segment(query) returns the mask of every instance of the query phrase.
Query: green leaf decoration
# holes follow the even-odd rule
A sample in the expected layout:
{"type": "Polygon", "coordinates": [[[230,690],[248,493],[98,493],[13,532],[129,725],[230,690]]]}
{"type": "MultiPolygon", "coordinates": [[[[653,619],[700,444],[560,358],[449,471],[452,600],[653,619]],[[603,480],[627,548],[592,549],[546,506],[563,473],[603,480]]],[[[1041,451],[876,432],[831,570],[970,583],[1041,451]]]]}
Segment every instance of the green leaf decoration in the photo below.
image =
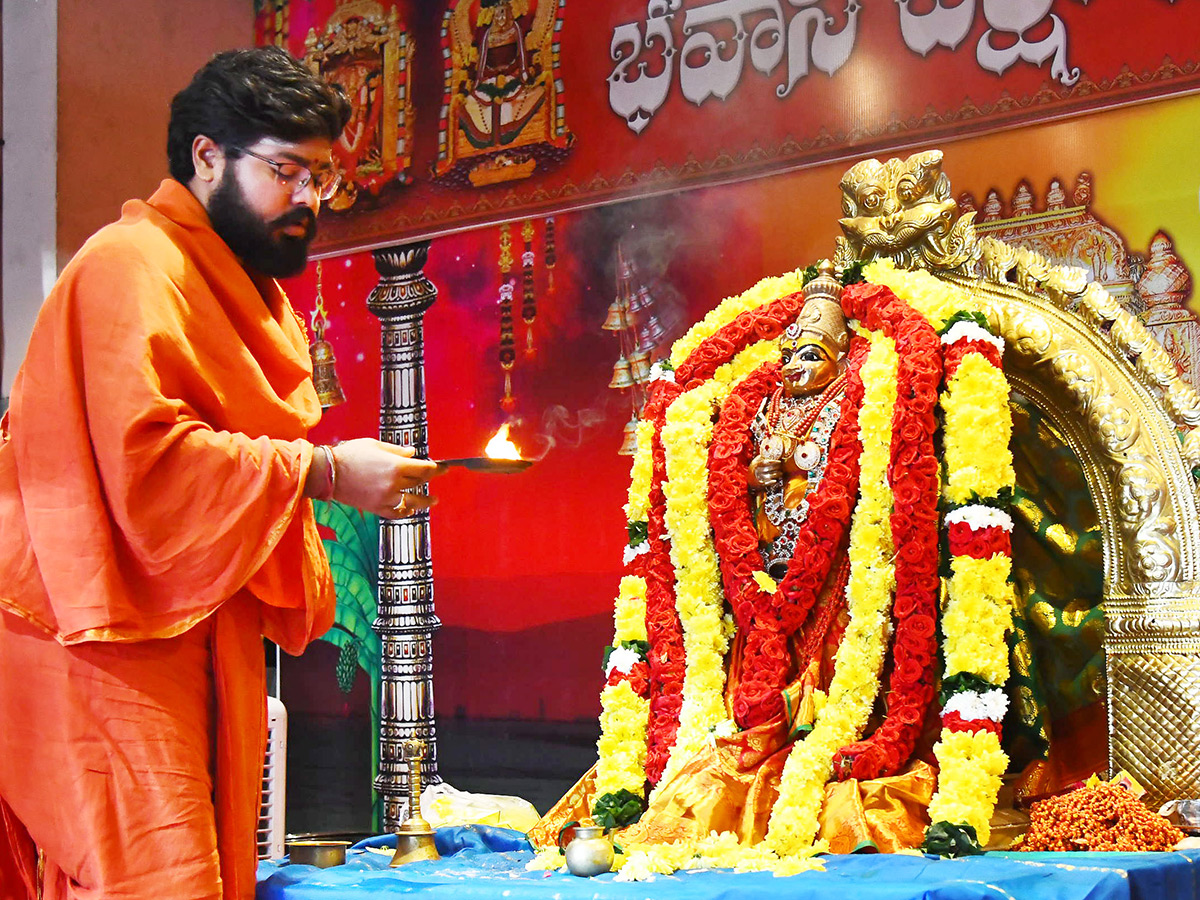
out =
{"type": "Polygon", "coordinates": [[[966,505],[980,505],[1007,511],[1013,502],[1013,488],[1009,486],[1004,486],[994,495],[981,496],[972,492],[965,503],[951,503],[944,500],[940,502],[941,512],[945,513],[966,505]]]}
{"type": "Polygon", "coordinates": [[[356,639],[344,644],[341,649],[336,667],[336,673],[339,686],[342,692],[348,694],[352,691],[358,668],[358,655],[360,642],[356,639]]]}
{"type": "Polygon", "coordinates": [[[865,278],[863,274],[863,263],[860,261],[854,261],[843,269],[839,279],[844,286],[848,286],[852,284],[865,282],[865,278]]]}
{"type": "Polygon", "coordinates": [[[596,801],[591,815],[597,824],[609,829],[622,827],[637,822],[646,808],[644,801],[637,795],[626,789],[601,795],[596,801]]]}
{"type": "Polygon", "coordinates": [[[965,321],[972,322],[982,328],[990,334],[995,334],[994,329],[990,325],[985,315],[979,311],[963,310],[959,310],[949,317],[938,331],[938,335],[945,335],[955,323],[965,321]]]}
{"type": "Polygon", "coordinates": [[[984,852],[978,840],[975,828],[969,825],[957,825],[941,821],[930,825],[925,834],[925,838],[921,848],[923,852],[951,858],[982,854],[984,852]]]}
{"type": "Polygon", "coordinates": [[[961,672],[943,679],[939,699],[940,703],[945,706],[953,695],[967,691],[982,693],[993,690],[997,687],[978,675],[967,672],[961,672]]]}
{"type": "Polygon", "coordinates": [[[802,286],[807,284],[819,276],[819,271],[816,264],[811,265],[807,266],[802,270],[802,286]]]}
{"type": "Polygon", "coordinates": [[[648,540],[648,523],[645,521],[635,521],[628,524],[627,532],[628,536],[628,543],[630,547],[635,547],[648,540]]]}
{"type": "MultiPolygon", "coordinates": [[[[373,780],[378,773],[378,739],[380,723],[381,640],[371,627],[377,615],[379,518],[338,502],[313,501],[316,522],[334,533],[333,539],[322,539],[333,577],[336,596],[335,622],[331,629],[320,638],[340,648],[335,674],[340,688],[347,693],[352,688],[357,667],[369,676],[371,686],[372,758],[371,775],[373,780]]],[[[382,821],[382,804],[377,796],[374,808],[375,827],[379,828],[382,821]]]]}

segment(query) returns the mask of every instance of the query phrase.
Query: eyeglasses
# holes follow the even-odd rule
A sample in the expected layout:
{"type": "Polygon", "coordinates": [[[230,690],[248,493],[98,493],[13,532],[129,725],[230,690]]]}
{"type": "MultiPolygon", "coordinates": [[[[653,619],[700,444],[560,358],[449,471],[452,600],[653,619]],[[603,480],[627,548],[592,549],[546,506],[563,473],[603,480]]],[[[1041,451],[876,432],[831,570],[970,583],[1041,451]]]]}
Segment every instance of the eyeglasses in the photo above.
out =
{"type": "Polygon", "coordinates": [[[245,148],[234,148],[235,151],[264,162],[274,170],[279,184],[293,194],[300,192],[312,183],[320,201],[328,201],[333,197],[340,183],[340,175],[336,169],[329,169],[314,171],[308,167],[294,162],[280,162],[258,154],[245,148]]]}

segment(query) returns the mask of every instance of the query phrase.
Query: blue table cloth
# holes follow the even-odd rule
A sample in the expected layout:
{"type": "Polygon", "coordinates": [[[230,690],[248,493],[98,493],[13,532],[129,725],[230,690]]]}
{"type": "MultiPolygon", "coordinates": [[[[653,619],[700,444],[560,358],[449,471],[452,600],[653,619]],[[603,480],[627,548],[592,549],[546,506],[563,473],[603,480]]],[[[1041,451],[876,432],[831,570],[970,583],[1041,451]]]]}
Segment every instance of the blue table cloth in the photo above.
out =
{"type": "Polygon", "coordinates": [[[520,832],[485,826],[437,829],[437,845],[444,859],[389,868],[390,856],[364,849],[364,845],[395,846],[392,835],[368,840],[348,851],[347,864],[322,870],[311,866],[263,862],[258,871],[257,900],[361,900],[418,894],[431,900],[780,900],[1054,900],[1200,900],[1200,851],[1161,853],[993,853],[957,860],[901,855],[832,855],[823,857],[826,870],[777,879],[769,873],[734,873],[726,870],[682,872],[639,883],[615,883],[612,873],[589,879],[556,872],[526,871],[524,867],[533,855],[520,832]]]}

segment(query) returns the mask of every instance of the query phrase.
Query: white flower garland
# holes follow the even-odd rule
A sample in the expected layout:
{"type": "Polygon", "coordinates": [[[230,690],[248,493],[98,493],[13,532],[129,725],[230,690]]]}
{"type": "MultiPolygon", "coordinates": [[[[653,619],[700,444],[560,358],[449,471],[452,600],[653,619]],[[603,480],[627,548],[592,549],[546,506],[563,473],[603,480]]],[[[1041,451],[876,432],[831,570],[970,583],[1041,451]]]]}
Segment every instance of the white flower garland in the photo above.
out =
{"type": "Polygon", "coordinates": [[[942,344],[949,346],[961,340],[984,342],[994,347],[998,352],[1003,353],[1004,349],[1004,339],[983,328],[975,322],[963,320],[954,323],[940,338],[942,344]]]}
{"type": "Polygon", "coordinates": [[[994,722],[1001,722],[1006,714],[1009,702],[1006,693],[998,687],[985,692],[963,691],[953,695],[943,707],[943,715],[956,713],[965,720],[988,720],[994,722]]]}
{"type": "Polygon", "coordinates": [[[944,522],[946,526],[962,522],[966,523],[974,529],[978,530],[989,527],[999,527],[1010,534],[1015,526],[1012,517],[1008,512],[997,508],[979,504],[970,504],[954,509],[945,515],[944,522]]]}

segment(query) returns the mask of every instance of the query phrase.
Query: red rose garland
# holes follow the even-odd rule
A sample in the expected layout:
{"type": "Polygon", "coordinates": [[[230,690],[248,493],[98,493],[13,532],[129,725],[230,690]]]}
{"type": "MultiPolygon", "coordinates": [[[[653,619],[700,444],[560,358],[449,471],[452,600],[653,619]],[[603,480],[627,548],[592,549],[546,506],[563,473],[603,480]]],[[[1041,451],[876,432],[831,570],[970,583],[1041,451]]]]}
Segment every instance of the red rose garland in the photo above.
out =
{"type": "Polygon", "coordinates": [[[675,369],[675,380],[689,390],[712,377],[717,368],[731,361],[737,353],[759,340],[774,340],[797,317],[805,302],[803,292],[795,292],[738,315],[707,338],[675,369]]]}
{"type": "Polygon", "coordinates": [[[751,424],[763,399],[778,385],[779,365],[774,362],[760,367],[734,389],[723,404],[710,443],[708,497],[709,511],[725,594],[740,628],[749,627],[755,611],[754,601],[762,592],[752,574],[763,567],[759,549],[759,538],[749,511],[748,467],[753,453],[751,424]]]}
{"type": "Polygon", "coordinates": [[[650,701],[646,767],[647,779],[656,785],[667,763],[678,730],[686,660],[682,630],[676,607],[675,580],[665,523],[665,502],[663,487],[666,477],[665,453],[661,438],[667,407],[682,392],[678,385],[668,381],[658,381],[642,414],[654,424],[653,462],[647,526],[649,551],[645,556],[644,571],[647,586],[646,601],[646,629],[650,650],[648,656],[650,701]]]}
{"type": "Polygon", "coordinates": [[[965,732],[988,731],[1000,737],[1002,722],[983,718],[974,718],[968,719],[956,712],[943,712],[942,717],[942,723],[944,730],[951,732],[965,732]]]}
{"type": "Polygon", "coordinates": [[[1011,534],[1000,526],[989,526],[982,528],[976,528],[964,521],[958,521],[947,525],[948,550],[951,557],[966,556],[976,559],[988,559],[998,554],[1011,557],[1011,534]]]}
{"type": "Polygon", "coordinates": [[[869,738],[838,750],[834,768],[839,777],[869,779],[896,773],[912,753],[935,690],[936,626],[938,587],[938,522],[939,466],[934,454],[933,435],[937,425],[934,410],[942,374],[941,349],[937,334],[927,320],[885,287],[859,283],[846,288],[841,300],[847,316],[861,320],[869,329],[880,330],[895,340],[899,363],[889,475],[895,501],[890,519],[896,555],[896,592],[893,607],[894,634],[886,720],[869,738]]]}
{"type": "Polygon", "coordinates": [[[641,661],[633,665],[628,673],[623,673],[615,668],[606,680],[606,686],[613,686],[623,681],[627,681],[635,694],[643,699],[648,699],[650,687],[649,680],[649,670],[648,663],[641,661]]]}
{"type": "Polygon", "coordinates": [[[959,339],[945,348],[943,358],[944,378],[948,382],[952,379],[963,359],[970,353],[979,353],[998,369],[1002,369],[1002,359],[1000,350],[993,343],[978,339],[959,339]]]}

